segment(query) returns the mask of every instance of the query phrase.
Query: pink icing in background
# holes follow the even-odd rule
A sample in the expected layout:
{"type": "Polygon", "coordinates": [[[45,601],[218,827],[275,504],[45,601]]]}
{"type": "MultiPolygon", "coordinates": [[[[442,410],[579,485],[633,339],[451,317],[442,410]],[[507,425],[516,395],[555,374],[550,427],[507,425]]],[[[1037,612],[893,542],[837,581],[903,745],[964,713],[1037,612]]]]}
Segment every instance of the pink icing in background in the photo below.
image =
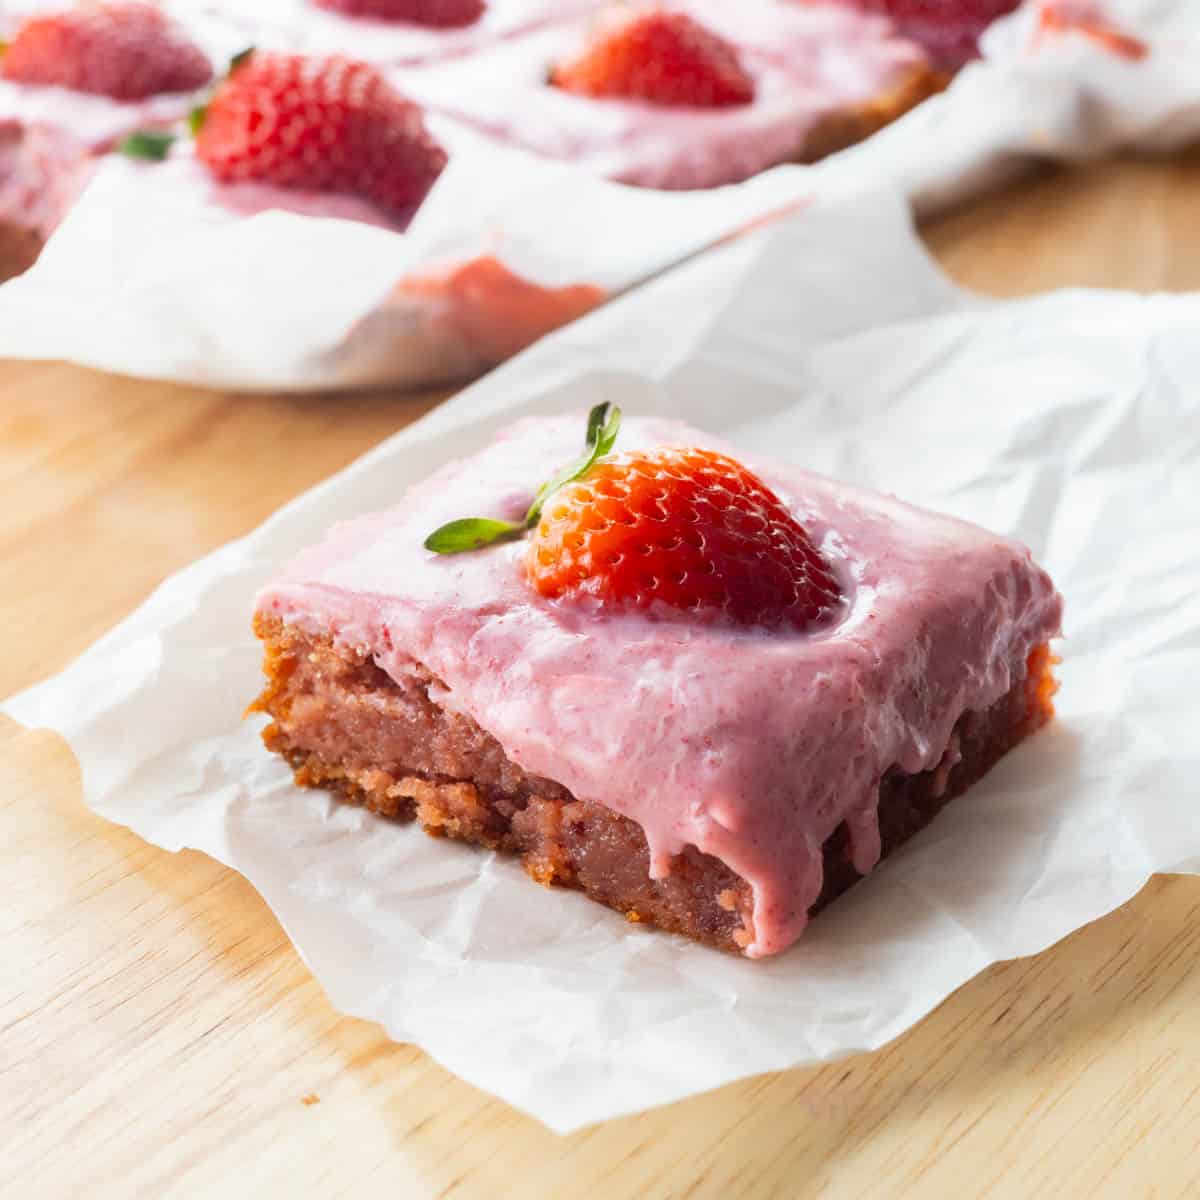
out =
{"type": "MultiPolygon", "coordinates": [[[[446,686],[433,700],[471,716],[527,772],[556,780],[580,798],[602,803],[638,822],[646,832],[656,877],[687,843],[718,857],[749,882],[754,898],[752,956],[775,954],[799,937],[821,885],[821,844],[844,820],[851,830],[855,868],[868,871],[878,859],[877,790],[882,773],[895,764],[908,773],[937,768],[950,749],[951,730],[963,711],[985,708],[1009,690],[1009,663],[1059,632],[1062,600],[1024,547],[973,526],[807,473],[742,458],[776,489],[817,540],[847,588],[848,612],[836,628],[815,635],[711,628],[608,615],[541,600],[525,585],[521,543],[444,559],[422,550],[422,540],[436,525],[460,515],[514,515],[539,480],[577,451],[582,420],[524,421],[482,455],[446,467],[392,509],[345,524],[287,568],[258,598],[258,609],[373,652],[380,666],[398,679],[411,658],[424,663],[446,686]]],[[[623,448],[670,442],[720,447],[712,438],[678,424],[634,419],[621,432],[623,448]]]]}
{"type": "Polygon", "coordinates": [[[57,227],[91,176],[97,156],[114,148],[122,139],[139,129],[167,128],[186,116],[194,102],[192,94],[165,95],[138,102],[122,102],[56,87],[31,87],[0,80],[0,222],[30,229],[44,239],[57,227]]]}
{"type": "Polygon", "coordinates": [[[750,105],[714,110],[663,107],[639,101],[573,95],[547,84],[548,69],[584,45],[592,25],[592,17],[567,20],[487,48],[470,57],[389,72],[395,85],[429,108],[468,123],[492,136],[534,152],[578,164],[591,173],[642,186],[670,189],[711,187],[740,180],[795,156],[809,131],[827,114],[877,97],[927,61],[917,46],[892,35],[886,22],[832,6],[792,4],[729,5],[722,0],[674,0],[669,7],[684,10],[734,42],[756,83],[756,98],[750,105]]]}
{"type": "Polygon", "coordinates": [[[319,8],[306,0],[167,0],[166,7],[187,24],[237,30],[242,44],[308,53],[341,54],[379,64],[409,65],[467,54],[483,44],[515,35],[553,21],[603,8],[609,0],[489,0],[479,20],[461,27],[432,28],[410,23],[349,16],[319,8]]]}

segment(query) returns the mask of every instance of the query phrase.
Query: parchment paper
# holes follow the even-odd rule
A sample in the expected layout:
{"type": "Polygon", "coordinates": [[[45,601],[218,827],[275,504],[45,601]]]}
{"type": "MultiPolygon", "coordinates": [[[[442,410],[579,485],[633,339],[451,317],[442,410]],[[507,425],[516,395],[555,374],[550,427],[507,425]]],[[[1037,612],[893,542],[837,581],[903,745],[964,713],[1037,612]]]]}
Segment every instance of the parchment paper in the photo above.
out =
{"type": "Polygon", "coordinates": [[[380,1022],[394,1039],[416,1042],[451,1070],[563,1132],[759,1073],[881,1047],[993,961],[1036,952],[1132,897],[1153,871],[1200,871],[1200,820],[1197,815],[1200,642],[1200,398],[1200,298],[1071,291],[1017,302],[985,302],[955,290],[924,255],[899,196],[880,194],[816,206],[696,262],[558,332],[283,510],[253,533],[171,578],[136,613],[65,672],[3,706],[18,721],[59,730],[81,759],[85,803],[164,848],[198,847],[240,871],[262,892],[338,1009],[380,1022]],[[632,412],[679,416],[743,445],[962,516],[1025,539],[1056,578],[1068,605],[1059,719],[948,808],[927,831],[816,920],[799,945],[773,961],[743,962],[630,924],[575,894],[538,888],[510,861],[427,837],[297,789],[240,713],[259,688],[259,653],[248,627],[254,590],[332,521],[387,504],[443,460],[475,449],[520,413],[582,412],[604,397],[632,412]]]}

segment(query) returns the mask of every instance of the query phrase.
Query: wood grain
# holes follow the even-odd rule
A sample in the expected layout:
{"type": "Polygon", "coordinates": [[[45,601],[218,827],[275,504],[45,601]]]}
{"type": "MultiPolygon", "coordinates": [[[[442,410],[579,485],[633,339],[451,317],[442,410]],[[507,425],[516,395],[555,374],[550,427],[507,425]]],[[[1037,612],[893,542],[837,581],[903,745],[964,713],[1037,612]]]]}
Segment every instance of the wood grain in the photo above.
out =
{"type": "MultiPolygon", "coordinates": [[[[886,1050],[821,1069],[781,1072],[562,1139],[447,1074],[419,1052],[333,1011],[258,895],[244,880],[197,853],[165,854],[81,807],[77,766],[58,738],[0,723],[0,1196],[11,1196],[595,1197],[1200,1196],[1200,880],[1160,877],[1130,904],[1034,959],[991,968],[886,1050]]],[[[0,694],[56,670],[138,603],[166,574],[257,523],[277,506],[420,414],[436,397],[249,398],[124,380],[53,364],[0,364],[0,694]]],[[[928,228],[929,244],[960,281],[1004,296],[1060,284],[1200,288],[1200,235],[1193,217],[1200,158],[1170,163],[1121,162],[1073,174],[1049,173],[928,228]]]]}

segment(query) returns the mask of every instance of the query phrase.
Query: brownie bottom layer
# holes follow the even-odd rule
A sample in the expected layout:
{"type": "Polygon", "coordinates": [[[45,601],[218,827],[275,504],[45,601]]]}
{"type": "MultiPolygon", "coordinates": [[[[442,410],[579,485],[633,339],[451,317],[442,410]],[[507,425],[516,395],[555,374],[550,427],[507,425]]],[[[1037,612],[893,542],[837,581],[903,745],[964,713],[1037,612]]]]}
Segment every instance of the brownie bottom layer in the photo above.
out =
{"type": "MultiPolygon", "coordinates": [[[[265,645],[266,689],[251,708],[273,718],[263,733],[264,743],[291,763],[298,784],[329,789],[388,818],[418,821],[426,832],[516,854],[537,882],[574,888],[636,922],[644,922],[732,952],[749,944],[750,886],[722,862],[689,846],[675,858],[666,879],[650,879],[648,846],[639,824],[598,804],[578,800],[559,784],[524,773],[474,721],[437,704],[438,681],[414,661],[398,683],[376,666],[366,648],[347,649],[260,614],[254,628],[265,645]]],[[[964,714],[954,729],[957,756],[931,771],[909,776],[893,769],[881,780],[879,802],[882,849],[885,857],[930,822],[940,809],[982,777],[1005,753],[1047,721],[1053,710],[1049,650],[1042,646],[1014,667],[1011,690],[987,710],[964,714]]],[[[824,844],[824,885],[813,913],[826,905],[862,878],[850,862],[848,833],[843,825],[824,844]]]]}
{"type": "Polygon", "coordinates": [[[41,238],[34,231],[5,223],[0,220],[0,283],[21,274],[34,264],[39,254],[43,243],[41,238]]]}

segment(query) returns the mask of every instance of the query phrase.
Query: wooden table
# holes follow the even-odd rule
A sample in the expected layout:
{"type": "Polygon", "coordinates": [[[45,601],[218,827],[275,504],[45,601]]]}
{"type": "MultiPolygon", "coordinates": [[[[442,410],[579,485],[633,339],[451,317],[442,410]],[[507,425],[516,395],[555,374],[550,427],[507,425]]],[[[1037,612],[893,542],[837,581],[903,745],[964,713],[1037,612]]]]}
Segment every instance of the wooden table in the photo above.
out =
{"type": "MultiPolygon", "coordinates": [[[[0,1195],[17,1197],[136,1196],[641,1197],[674,1196],[1179,1196],[1200,1186],[1200,879],[1157,878],[1130,904],[1037,958],[991,968],[886,1050],[825,1068],[778,1073],[562,1139],[447,1074],[414,1048],[389,1043],[374,1026],[335,1013],[259,897],[244,880],[197,853],[167,854],[89,814],[80,803],[77,765],[59,740],[0,722],[0,1195]]],[[[252,398],[135,382],[49,364],[0,364],[0,695],[56,670],[137,604],[167,573],[253,526],[284,501],[422,413],[437,397],[252,398]]],[[[1200,239],[1194,219],[1200,156],[1172,164],[1118,163],[1073,174],[1047,174],[930,227],[927,237],[959,280],[1003,295],[1069,284],[1183,289],[1200,287],[1200,239]]]]}

